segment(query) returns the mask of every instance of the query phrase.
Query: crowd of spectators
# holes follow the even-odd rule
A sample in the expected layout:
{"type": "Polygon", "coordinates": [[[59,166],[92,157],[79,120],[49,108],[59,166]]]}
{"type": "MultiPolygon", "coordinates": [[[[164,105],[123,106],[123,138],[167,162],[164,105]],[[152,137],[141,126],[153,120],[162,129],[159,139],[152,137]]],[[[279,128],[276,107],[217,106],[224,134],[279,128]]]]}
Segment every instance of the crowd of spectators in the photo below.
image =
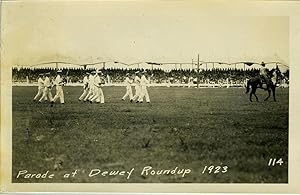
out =
{"type": "MultiPolygon", "coordinates": [[[[248,69],[244,70],[240,69],[220,69],[216,68],[216,69],[203,70],[202,68],[199,72],[197,70],[179,69],[175,69],[166,71],[161,69],[146,70],[149,77],[151,76],[151,83],[187,83],[191,81],[197,82],[197,79],[199,79],[199,83],[218,83],[228,81],[232,83],[243,83],[245,79],[253,77],[259,74],[259,69],[248,69]]],[[[25,82],[34,83],[37,81],[39,74],[44,73],[50,72],[50,76],[54,76],[56,72],[56,69],[50,68],[40,68],[36,69],[28,68],[12,68],[12,78],[13,82],[25,82]]],[[[103,69],[101,70],[104,75],[104,78],[106,78],[106,82],[115,83],[120,83],[124,81],[126,73],[133,74],[137,71],[143,71],[143,69],[120,69],[117,68],[113,69],[103,69]]],[[[70,68],[66,69],[62,69],[62,75],[64,75],[70,83],[81,83],[85,72],[92,72],[94,69],[89,69],[85,70],[83,69],[70,68]]]]}

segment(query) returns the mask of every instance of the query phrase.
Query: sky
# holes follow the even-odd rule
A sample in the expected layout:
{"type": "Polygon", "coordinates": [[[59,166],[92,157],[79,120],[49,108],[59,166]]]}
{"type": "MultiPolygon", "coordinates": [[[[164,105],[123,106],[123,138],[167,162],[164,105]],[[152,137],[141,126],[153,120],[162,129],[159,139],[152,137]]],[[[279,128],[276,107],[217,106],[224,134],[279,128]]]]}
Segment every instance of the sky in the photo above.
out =
{"type": "MultiPolygon", "coordinates": [[[[146,62],[187,62],[196,61],[198,53],[201,61],[222,61],[226,62],[247,61],[264,62],[273,61],[279,61],[285,64],[289,64],[289,17],[269,16],[237,16],[207,13],[207,10],[214,10],[207,5],[180,5],[176,3],[166,3],[162,4],[129,2],[125,3],[115,2],[62,2],[31,1],[29,2],[2,2],[1,40],[2,62],[12,66],[19,65],[31,65],[51,61],[64,61],[74,63],[91,63],[101,61],[120,61],[125,63],[146,62]]],[[[121,66],[118,64],[108,63],[109,66],[121,66]]]]}

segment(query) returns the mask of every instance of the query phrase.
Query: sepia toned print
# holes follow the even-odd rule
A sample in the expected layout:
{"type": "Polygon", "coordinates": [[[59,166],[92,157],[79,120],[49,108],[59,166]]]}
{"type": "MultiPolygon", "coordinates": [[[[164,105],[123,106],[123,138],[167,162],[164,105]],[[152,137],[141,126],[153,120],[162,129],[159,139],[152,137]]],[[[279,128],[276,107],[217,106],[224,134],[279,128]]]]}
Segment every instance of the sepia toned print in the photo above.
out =
{"type": "Polygon", "coordinates": [[[134,5],[128,3],[126,8],[115,11],[119,4],[110,2],[4,2],[1,33],[2,45],[2,61],[9,79],[7,86],[8,96],[0,95],[8,99],[11,115],[9,132],[11,143],[11,169],[4,172],[11,185],[36,184],[91,184],[108,185],[163,184],[167,185],[196,184],[228,184],[291,185],[291,177],[291,126],[289,122],[291,106],[292,69],[290,64],[293,59],[290,49],[291,20],[289,16],[200,14],[195,7],[181,9],[190,10],[189,14],[182,14],[173,6],[167,13],[160,8],[155,15],[152,11],[158,4],[147,3],[134,5]],[[135,5],[138,11],[132,12],[135,5]]]}

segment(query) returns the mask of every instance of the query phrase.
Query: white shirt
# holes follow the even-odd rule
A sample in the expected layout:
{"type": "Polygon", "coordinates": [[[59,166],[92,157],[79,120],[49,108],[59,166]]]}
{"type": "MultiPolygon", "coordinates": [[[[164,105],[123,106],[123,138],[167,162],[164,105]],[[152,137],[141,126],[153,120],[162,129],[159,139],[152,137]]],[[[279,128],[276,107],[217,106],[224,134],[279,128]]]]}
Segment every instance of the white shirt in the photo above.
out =
{"type": "Polygon", "coordinates": [[[43,88],[44,86],[44,82],[42,78],[40,76],[38,79],[38,88],[43,88]]]}
{"type": "Polygon", "coordinates": [[[94,80],[94,84],[96,87],[100,87],[101,83],[101,79],[100,79],[99,75],[95,75],[94,80]]]}
{"type": "Polygon", "coordinates": [[[111,82],[110,77],[111,76],[107,75],[107,82],[110,83],[111,82]]]}
{"type": "Polygon", "coordinates": [[[88,84],[88,77],[86,76],[84,76],[83,81],[84,86],[82,87],[86,88],[88,84]]]}
{"type": "Polygon", "coordinates": [[[94,76],[93,75],[89,75],[88,81],[89,87],[93,87],[94,83],[94,76]]]}
{"type": "Polygon", "coordinates": [[[61,76],[59,75],[58,74],[55,80],[55,84],[58,86],[62,86],[63,82],[61,76]]]}
{"type": "Polygon", "coordinates": [[[277,79],[275,70],[272,75],[271,82],[272,80],[273,84],[276,84],[277,79]]]}
{"type": "Polygon", "coordinates": [[[83,80],[83,84],[87,84],[88,82],[88,77],[86,76],[84,76],[83,80]]]}
{"type": "Polygon", "coordinates": [[[267,68],[266,67],[262,67],[260,70],[260,75],[267,75],[267,68]]]}
{"type": "Polygon", "coordinates": [[[138,86],[140,85],[140,78],[137,76],[135,76],[134,81],[135,85],[138,86]]]}
{"type": "Polygon", "coordinates": [[[145,85],[149,84],[149,82],[145,76],[146,75],[142,75],[141,80],[140,78],[140,82],[141,86],[147,86],[145,85]]]}
{"type": "Polygon", "coordinates": [[[132,81],[129,77],[126,77],[125,82],[124,80],[125,85],[129,87],[130,85],[131,87],[132,81]]]}
{"type": "Polygon", "coordinates": [[[45,80],[44,81],[44,86],[47,87],[51,87],[51,83],[49,77],[46,76],[45,80]]]}

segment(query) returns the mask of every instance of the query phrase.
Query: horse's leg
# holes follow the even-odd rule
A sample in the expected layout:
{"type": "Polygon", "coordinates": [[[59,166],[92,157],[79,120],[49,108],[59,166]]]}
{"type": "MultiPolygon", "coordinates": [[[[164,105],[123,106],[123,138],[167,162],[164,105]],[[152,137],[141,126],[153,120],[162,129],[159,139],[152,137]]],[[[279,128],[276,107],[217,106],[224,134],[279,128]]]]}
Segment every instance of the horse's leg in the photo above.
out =
{"type": "Polygon", "coordinates": [[[252,88],[249,96],[250,98],[251,103],[252,101],[252,99],[253,87],[252,88]]]}
{"type": "Polygon", "coordinates": [[[267,88],[268,92],[268,96],[266,97],[264,101],[267,101],[269,98],[271,94],[271,90],[268,86],[267,88]]]}
{"type": "Polygon", "coordinates": [[[259,102],[257,95],[254,93],[255,98],[256,96],[256,101],[259,102]]]}
{"type": "Polygon", "coordinates": [[[257,88],[255,86],[252,91],[253,91],[253,95],[255,96],[257,103],[259,101],[257,96],[256,93],[257,88]]]}
{"type": "Polygon", "coordinates": [[[271,90],[269,88],[268,91],[268,96],[263,100],[266,101],[269,99],[269,98],[271,94],[271,90]]]}
{"type": "Polygon", "coordinates": [[[276,86],[274,84],[273,88],[272,86],[273,98],[276,103],[275,92],[276,86]]]}

